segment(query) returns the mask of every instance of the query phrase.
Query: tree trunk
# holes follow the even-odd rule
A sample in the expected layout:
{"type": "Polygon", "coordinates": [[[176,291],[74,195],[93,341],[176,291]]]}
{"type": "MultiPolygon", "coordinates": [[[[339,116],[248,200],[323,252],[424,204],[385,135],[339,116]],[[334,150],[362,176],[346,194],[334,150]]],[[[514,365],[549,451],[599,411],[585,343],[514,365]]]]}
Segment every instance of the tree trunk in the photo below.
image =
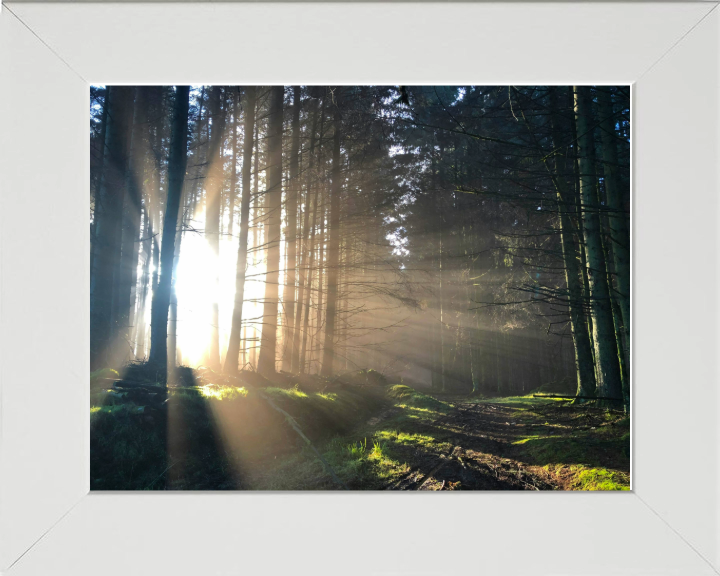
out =
{"type": "MultiPolygon", "coordinates": [[[[584,311],[582,292],[580,263],[574,238],[571,214],[575,206],[575,202],[568,188],[564,168],[557,153],[554,165],[550,171],[557,192],[558,210],[560,215],[561,243],[567,288],[571,330],[574,344],[577,387],[577,396],[594,396],[596,389],[595,369],[584,311]]],[[[554,88],[552,94],[552,114],[553,148],[557,151],[561,145],[561,134],[557,109],[557,92],[558,88],[554,88]]]]}
{"type": "Polygon", "coordinates": [[[189,86],[178,86],[176,90],[172,124],[172,133],[168,166],[168,189],[165,209],[160,260],[160,275],[158,285],[153,297],[151,315],[151,347],[150,362],[158,367],[161,373],[167,374],[167,337],[168,319],[175,247],[176,229],[187,160],[187,135],[189,100],[189,86]]]}
{"type": "Polygon", "coordinates": [[[93,252],[93,283],[91,287],[91,368],[94,369],[108,365],[111,360],[110,350],[114,331],[112,324],[113,312],[114,272],[118,266],[121,255],[121,225],[128,161],[134,92],[131,87],[121,86],[110,86],[106,88],[107,124],[105,142],[106,155],[104,159],[99,195],[96,199],[95,212],[95,236],[96,248],[93,252]]]}
{"type": "Polygon", "coordinates": [[[600,231],[599,205],[592,156],[592,127],[589,92],[588,87],[575,87],[575,111],[578,135],[578,148],[580,159],[580,180],[581,200],[587,267],[593,322],[593,336],[597,369],[597,392],[599,396],[622,399],[621,378],[617,348],[604,253],[600,231]]]}
{"type": "MultiPolygon", "coordinates": [[[[306,179],[306,190],[303,214],[304,218],[302,235],[303,245],[301,252],[301,261],[299,273],[298,294],[295,320],[294,324],[296,328],[293,335],[291,366],[291,371],[295,373],[302,372],[302,366],[300,360],[301,339],[306,338],[307,324],[307,312],[305,318],[305,327],[301,332],[300,328],[307,284],[307,293],[309,297],[309,288],[308,281],[312,274],[308,266],[308,259],[313,248],[312,241],[309,241],[309,236],[311,200],[311,190],[313,186],[313,174],[312,165],[314,156],[318,118],[317,111],[317,101],[313,106],[306,179]]],[[[315,198],[315,212],[317,209],[317,192],[318,188],[316,183],[315,198]]],[[[313,220],[313,232],[315,227],[314,215],[313,220]]]]}
{"type": "Polygon", "coordinates": [[[131,336],[134,323],[134,312],[136,300],[137,270],[139,254],[139,242],[142,205],[142,191],[144,179],[144,159],[147,152],[145,136],[147,119],[148,87],[136,87],[135,92],[134,116],[126,185],[126,194],[123,215],[122,248],[120,267],[120,277],[118,282],[117,319],[118,363],[123,363],[132,358],[134,347],[131,336]]]}
{"type": "Polygon", "coordinates": [[[284,86],[273,86],[270,92],[270,110],[268,120],[266,186],[268,212],[266,220],[267,271],[266,276],[261,346],[258,364],[258,372],[263,375],[274,375],[276,358],[279,281],[282,189],[282,139],[284,86]]]}
{"type": "Polygon", "coordinates": [[[211,333],[210,346],[207,361],[209,367],[216,370],[220,368],[219,319],[219,264],[221,191],[223,182],[222,144],[225,125],[225,111],[220,107],[221,93],[221,88],[213,87],[211,94],[211,106],[212,128],[210,140],[208,146],[208,166],[206,192],[206,209],[205,236],[214,260],[212,268],[214,274],[210,297],[211,303],[211,333]]]}
{"type": "Polygon", "coordinates": [[[151,229],[150,224],[149,215],[146,208],[144,213],[143,250],[143,261],[141,275],[141,284],[139,300],[135,323],[137,327],[135,335],[136,348],[135,355],[139,360],[145,360],[146,353],[145,346],[146,330],[145,315],[146,303],[149,286],[150,263],[152,251],[151,229]]]}
{"type": "MultiPolygon", "coordinates": [[[[253,187],[253,248],[252,252],[253,256],[253,267],[255,268],[258,263],[259,237],[259,231],[261,199],[259,193],[259,123],[256,122],[254,133],[254,165],[253,172],[254,176],[253,187]]],[[[256,371],[257,369],[258,345],[257,329],[257,325],[253,324],[253,344],[251,358],[251,363],[256,371]]]]}
{"type": "Polygon", "coordinates": [[[317,254],[316,258],[317,280],[316,315],[315,324],[311,346],[312,355],[309,361],[309,373],[311,361],[319,365],[316,373],[320,373],[320,368],[322,349],[320,344],[321,332],[323,329],[323,303],[324,295],[323,288],[325,284],[326,269],[327,265],[325,261],[325,245],[327,241],[325,221],[326,221],[326,195],[323,191],[319,199],[320,204],[319,213],[319,230],[317,234],[317,254]]]}
{"type": "MultiPolygon", "coordinates": [[[[620,321],[619,330],[621,334],[620,340],[624,365],[629,365],[630,319],[630,281],[629,216],[623,205],[620,180],[618,174],[617,137],[611,95],[608,88],[600,88],[598,92],[598,97],[602,146],[603,171],[610,230],[611,248],[616,278],[615,297],[620,313],[620,321]]],[[[627,379],[625,376],[623,393],[627,404],[629,397],[629,387],[626,383],[627,379]]]]}
{"type": "Polygon", "coordinates": [[[234,223],[235,207],[237,191],[237,150],[238,146],[237,125],[237,121],[239,110],[239,105],[240,97],[239,88],[232,91],[233,112],[232,133],[232,157],[229,194],[228,203],[229,214],[227,231],[229,237],[232,237],[234,229],[234,223]]]}
{"type": "Polygon", "coordinates": [[[251,198],[251,179],[254,123],[255,125],[255,87],[247,87],[244,126],[241,211],[239,240],[236,269],[235,295],[231,329],[224,368],[224,372],[228,374],[237,374],[241,342],[242,313],[247,262],[250,202],[251,198]]]}
{"type": "MultiPolygon", "coordinates": [[[[337,310],[340,237],[340,196],[342,184],[342,172],[340,143],[342,126],[342,119],[339,108],[337,103],[334,115],[334,127],[332,169],[332,178],[330,196],[330,211],[327,273],[328,277],[325,328],[324,350],[320,375],[326,377],[333,375],[335,355],[335,330],[337,310]]],[[[339,102],[339,97],[337,93],[336,98],[339,102]]]]}
{"type": "Polygon", "coordinates": [[[297,237],[297,220],[299,184],[300,117],[300,109],[301,93],[300,86],[294,86],[293,99],[292,134],[290,157],[289,176],[286,209],[287,218],[286,251],[287,260],[286,267],[284,293],[283,297],[285,314],[285,330],[283,340],[282,369],[289,372],[292,368],[293,343],[295,334],[296,265],[297,237]]]}

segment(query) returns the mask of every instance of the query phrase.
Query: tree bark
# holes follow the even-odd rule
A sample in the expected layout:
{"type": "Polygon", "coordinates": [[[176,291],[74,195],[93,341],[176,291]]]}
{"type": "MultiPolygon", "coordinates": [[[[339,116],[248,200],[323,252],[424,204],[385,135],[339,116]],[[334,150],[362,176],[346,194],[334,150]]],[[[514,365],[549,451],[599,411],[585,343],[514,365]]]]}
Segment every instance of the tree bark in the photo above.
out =
{"type": "Polygon", "coordinates": [[[594,396],[596,389],[595,370],[583,304],[580,263],[574,238],[571,214],[575,206],[575,201],[568,189],[564,167],[557,152],[561,145],[562,136],[559,124],[560,120],[557,108],[557,92],[558,88],[554,88],[551,96],[553,145],[556,152],[554,165],[550,171],[557,194],[561,236],[561,246],[565,271],[565,277],[568,294],[568,303],[575,356],[577,391],[578,396],[594,396]]]}
{"type": "MultiPolygon", "coordinates": [[[[611,94],[608,88],[598,89],[598,95],[602,148],[603,171],[609,221],[611,248],[616,278],[615,296],[620,312],[621,323],[619,327],[621,334],[620,340],[624,364],[629,365],[630,320],[630,281],[629,216],[623,205],[621,187],[618,171],[617,139],[611,94]]],[[[625,383],[628,378],[623,378],[626,403],[629,398],[629,387],[625,383]]]]}
{"type": "Polygon", "coordinates": [[[176,230],[187,161],[187,136],[189,101],[189,86],[178,86],[176,90],[172,124],[172,132],[168,165],[168,188],[162,237],[162,247],[160,257],[160,275],[157,288],[153,295],[151,315],[151,344],[150,363],[155,364],[163,374],[167,375],[167,340],[168,316],[175,249],[176,230]]]}
{"type": "Polygon", "coordinates": [[[576,86],[574,90],[575,98],[575,112],[578,135],[578,150],[580,158],[580,185],[582,214],[593,325],[593,336],[597,369],[597,394],[600,396],[620,399],[622,395],[620,370],[604,253],[600,231],[599,206],[593,162],[592,127],[589,88],[576,86]]]}

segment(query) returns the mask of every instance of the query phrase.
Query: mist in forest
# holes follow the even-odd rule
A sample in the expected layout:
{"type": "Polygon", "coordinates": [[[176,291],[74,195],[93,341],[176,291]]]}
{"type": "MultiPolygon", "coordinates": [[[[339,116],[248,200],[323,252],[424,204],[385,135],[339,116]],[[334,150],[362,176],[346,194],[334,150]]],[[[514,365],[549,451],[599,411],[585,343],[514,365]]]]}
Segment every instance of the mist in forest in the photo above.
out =
{"type": "Polygon", "coordinates": [[[90,87],[91,371],[113,370],[111,378],[138,387],[138,379],[166,386],[194,383],[208,374],[234,386],[262,377],[265,386],[312,388],[326,394],[332,383],[372,374],[389,385],[403,384],[422,394],[469,396],[483,398],[546,394],[629,410],[630,277],[630,87],[626,86],[104,86],[90,87]]]}

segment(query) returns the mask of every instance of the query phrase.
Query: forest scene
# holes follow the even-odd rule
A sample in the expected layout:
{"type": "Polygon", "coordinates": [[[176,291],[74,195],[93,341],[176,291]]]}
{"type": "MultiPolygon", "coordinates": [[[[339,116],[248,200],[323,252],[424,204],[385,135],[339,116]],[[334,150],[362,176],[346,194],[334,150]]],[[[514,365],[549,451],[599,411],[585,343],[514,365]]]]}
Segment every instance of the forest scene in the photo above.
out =
{"type": "Polygon", "coordinates": [[[630,86],[137,86],[95,85],[90,88],[90,438],[92,490],[626,490],[630,489],[630,86]]]}

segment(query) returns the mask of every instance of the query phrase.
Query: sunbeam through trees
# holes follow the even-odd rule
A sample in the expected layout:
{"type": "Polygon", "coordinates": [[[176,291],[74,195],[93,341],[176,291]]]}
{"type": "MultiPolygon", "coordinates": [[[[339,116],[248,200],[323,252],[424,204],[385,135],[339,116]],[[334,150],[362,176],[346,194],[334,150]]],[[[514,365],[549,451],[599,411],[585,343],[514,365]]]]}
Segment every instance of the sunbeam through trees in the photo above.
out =
{"type": "Polygon", "coordinates": [[[630,87],[624,86],[92,86],[90,115],[91,345],[91,484],[94,489],[626,489],[629,485],[630,334],[630,87]]]}

